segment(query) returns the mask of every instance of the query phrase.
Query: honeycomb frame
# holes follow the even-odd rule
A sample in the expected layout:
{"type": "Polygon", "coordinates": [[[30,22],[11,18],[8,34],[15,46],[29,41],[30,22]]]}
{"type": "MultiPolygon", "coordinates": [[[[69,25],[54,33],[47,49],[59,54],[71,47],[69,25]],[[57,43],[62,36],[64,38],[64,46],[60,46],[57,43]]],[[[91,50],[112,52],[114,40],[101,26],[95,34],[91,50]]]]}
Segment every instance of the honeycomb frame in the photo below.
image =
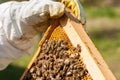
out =
{"type": "MultiPolygon", "coordinates": [[[[93,80],[116,80],[116,79],[110,70],[106,63],[103,59],[99,52],[94,45],[86,33],[83,27],[82,28],[82,24],[78,21],[80,20],[77,21],[71,14],[67,14],[69,15],[68,17],[64,16],[59,20],[53,20],[53,22],[49,28],[48,28],[39,44],[39,48],[37,52],[34,56],[30,63],[26,69],[20,80],[23,80],[23,78],[27,72],[31,67],[33,62],[34,62],[34,59],[38,56],[39,56],[40,49],[45,40],[48,39],[53,40],[51,39],[58,40],[59,38],[62,39],[60,38],[67,39],[65,38],[69,39],[68,42],[74,47],[78,46],[77,45],[77,44],[81,44],[80,45],[82,48],[81,57],[82,55],[83,63],[85,64],[88,71],[93,80]],[[63,29],[63,30],[65,33],[64,35],[62,32],[59,31],[57,31],[54,33],[55,35],[56,36],[51,38],[51,36],[55,29],[57,29],[58,27],[58,30],[63,29]],[[60,32],[63,36],[58,36],[58,33],[60,32]],[[69,16],[72,16],[72,17],[69,18],[69,16]],[[65,35],[66,34],[66,37],[64,37],[65,35]]],[[[85,80],[89,80],[88,77],[87,79],[83,79],[85,80]]]]}

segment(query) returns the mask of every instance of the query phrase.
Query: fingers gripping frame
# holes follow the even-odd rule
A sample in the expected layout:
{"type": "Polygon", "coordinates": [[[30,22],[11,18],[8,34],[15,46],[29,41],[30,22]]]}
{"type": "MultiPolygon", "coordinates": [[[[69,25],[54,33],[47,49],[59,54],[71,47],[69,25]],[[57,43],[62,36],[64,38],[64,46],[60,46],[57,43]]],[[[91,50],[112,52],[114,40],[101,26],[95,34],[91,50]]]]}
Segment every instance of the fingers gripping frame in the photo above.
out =
{"type": "Polygon", "coordinates": [[[62,3],[65,4],[66,7],[70,9],[81,22],[83,24],[85,24],[86,23],[85,14],[82,6],[79,0],[61,0],[62,3]]]}

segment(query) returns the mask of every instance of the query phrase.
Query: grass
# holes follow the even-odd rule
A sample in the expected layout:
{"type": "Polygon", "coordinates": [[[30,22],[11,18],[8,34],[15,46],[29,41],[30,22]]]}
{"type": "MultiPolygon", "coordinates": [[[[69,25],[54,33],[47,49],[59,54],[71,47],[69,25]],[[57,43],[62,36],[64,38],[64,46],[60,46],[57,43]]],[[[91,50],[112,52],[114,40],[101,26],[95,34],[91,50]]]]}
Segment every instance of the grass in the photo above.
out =
{"type": "Polygon", "coordinates": [[[88,7],[90,8],[86,7],[85,8],[86,16],[90,18],[98,18],[102,17],[115,18],[120,18],[120,14],[117,12],[119,9],[119,7],[117,11],[116,12],[116,8],[112,7],[88,7]]]}
{"type": "Polygon", "coordinates": [[[119,38],[120,33],[120,29],[109,29],[111,30],[107,29],[100,29],[102,30],[98,29],[100,30],[95,30],[91,32],[89,32],[89,34],[91,38],[97,47],[101,52],[104,58],[105,57],[106,59],[110,59],[112,56],[112,58],[117,56],[114,56],[117,54],[118,56],[118,53],[116,49],[119,48],[120,44],[120,36],[119,38]]]}

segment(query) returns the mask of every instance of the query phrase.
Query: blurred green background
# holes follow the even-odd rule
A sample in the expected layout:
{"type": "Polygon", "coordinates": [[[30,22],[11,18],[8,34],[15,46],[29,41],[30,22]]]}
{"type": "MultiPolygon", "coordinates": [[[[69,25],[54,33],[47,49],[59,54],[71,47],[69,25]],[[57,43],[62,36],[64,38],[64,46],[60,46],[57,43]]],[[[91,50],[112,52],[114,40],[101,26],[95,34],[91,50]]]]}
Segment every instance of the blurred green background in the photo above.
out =
{"type": "MultiPolygon", "coordinates": [[[[85,10],[87,22],[86,25],[86,31],[92,40],[93,42],[100,52],[104,59],[107,63],[110,68],[115,76],[116,76],[117,80],[120,80],[120,0],[80,0],[85,10]]],[[[6,70],[0,71],[0,80],[19,80],[19,79],[24,71],[26,67],[30,61],[32,57],[34,54],[31,55],[23,57],[22,58],[17,60],[9,65],[6,70]]],[[[0,0],[1,3],[8,0],[0,0]]],[[[36,46],[35,50],[35,52],[37,48],[36,46]]],[[[22,0],[18,0],[20,1],[22,0]]]]}

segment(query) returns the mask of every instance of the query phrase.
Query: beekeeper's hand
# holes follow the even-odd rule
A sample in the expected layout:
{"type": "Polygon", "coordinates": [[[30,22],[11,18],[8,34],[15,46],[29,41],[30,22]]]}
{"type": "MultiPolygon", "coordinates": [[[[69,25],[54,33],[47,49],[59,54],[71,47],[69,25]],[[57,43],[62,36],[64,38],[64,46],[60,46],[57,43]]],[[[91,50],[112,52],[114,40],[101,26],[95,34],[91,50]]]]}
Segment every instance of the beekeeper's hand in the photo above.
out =
{"type": "Polygon", "coordinates": [[[0,5],[0,70],[4,69],[9,63],[18,58],[26,54],[28,54],[32,53],[32,50],[35,40],[36,42],[35,37],[38,33],[41,33],[45,31],[49,25],[49,20],[52,18],[57,18],[61,17],[64,13],[64,8],[65,8],[63,4],[59,2],[55,2],[51,0],[30,0],[32,1],[18,2],[13,1],[11,2],[7,2],[0,5]]]}

